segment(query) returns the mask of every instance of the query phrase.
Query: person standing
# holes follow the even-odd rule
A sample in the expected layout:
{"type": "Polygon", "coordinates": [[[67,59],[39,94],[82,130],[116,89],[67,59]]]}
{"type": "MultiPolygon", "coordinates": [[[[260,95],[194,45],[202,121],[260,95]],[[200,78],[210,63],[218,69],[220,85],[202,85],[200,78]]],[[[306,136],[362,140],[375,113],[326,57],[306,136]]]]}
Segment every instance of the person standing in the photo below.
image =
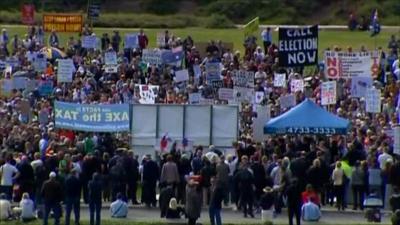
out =
{"type": "Polygon", "coordinates": [[[262,31],[261,35],[263,42],[264,47],[264,51],[265,53],[269,51],[268,50],[269,47],[272,43],[272,32],[270,27],[268,27],[262,31]]]}
{"type": "Polygon", "coordinates": [[[221,214],[222,202],[224,198],[224,194],[226,190],[227,189],[222,186],[220,186],[215,178],[211,178],[211,194],[210,199],[209,210],[210,224],[213,225],[222,225],[221,216],[221,214]]]}
{"type": "Polygon", "coordinates": [[[138,37],[139,46],[141,50],[146,49],[148,45],[149,40],[148,39],[147,35],[144,33],[143,29],[140,29],[140,31],[138,37]]]}
{"type": "Polygon", "coordinates": [[[254,193],[255,187],[254,182],[255,184],[254,178],[253,171],[250,169],[247,155],[243,155],[241,159],[241,167],[239,170],[236,175],[236,179],[238,183],[238,186],[241,191],[240,192],[240,204],[243,209],[244,215],[246,218],[249,214],[253,219],[254,217],[253,211],[253,207],[254,193]]]}
{"type": "Polygon", "coordinates": [[[12,156],[13,155],[8,155],[7,158],[6,163],[0,167],[0,175],[1,179],[0,186],[0,193],[5,193],[8,200],[11,200],[12,198],[13,183],[20,175],[20,174],[17,168],[11,164],[12,156]]]}
{"type": "Polygon", "coordinates": [[[296,216],[296,225],[300,225],[301,221],[301,212],[302,202],[301,195],[302,189],[301,191],[301,186],[297,178],[293,178],[287,188],[287,197],[288,211],[289,225],[293,225],[293,217],[296,216]]]}
{"type": "Polygon", "coordinates": [[[142,202],[149,206],[151,205],[155,206],[156,204],[156,189],[157,181],[159,178],[159,167],[156,162],[151,159],[151,155],[149,154],[145,156],[143,164],[143,174],[142,178],[143,182],[143,197],[142,202]]]}
{"type": "Polygon", "coordinates": [[[358,205],[362,211],[363,210],[363,206],[365,190],[365,178],[365,173],[361,166],[361,165],[360,161],[356,161],[355,167],[352,170],[351,180],[353,199],[353,210],[357,210],[358,205]]]}
{"type": "Polygon", "coordinates": [[[197,220],[200,216],[202,207],[202,190],[200,184],[198,180],[199,176],[192,176],[189,181],[186,187],[186,202],[185,207],[186,213],[188,220],[188,225],[195,225],[197,220]]]}
{"type": "Polygon", "coordinates": [[[41,194],[43,198],[45,208],[43,220],[43,225],[48,225],[48,220],[50,212],[53,211],[53,216],[55,221],[54,223],[55,225],[59,225],[60,223],[61,211],[61,206],[60,202],[64,199],[62,186],[57,180],[57,176],[55,172],[50,172],[48,180],[44,182],[41,190],[41,194]]]}
{"type": "Polygon", "coordinates": [[[124,165],[125,175],[124,179],[126,182],[128,187],[127,192],[127,196],[132,202],[132,204],[136,205],[138,204],[136,192],[137,192],[137,184],[139,177],[139,164],[136,158],[135,158],[133,150],[129,150],[131,151],[128,151],[126,156],[124,156],[124,165]]]}
{"type": "Polygon", "coordinates": [[[179,182],[179,174],[178,169],[176,164],[173,160],[173,156],[172,155],[168,155],[167,158],[167,162],[163,164],[161,172],[160,181],[160,183],[167,185],[173,185],[174,190],[175,190],[177,185],[179,182]]]}
{"type": "Polygon", "coordinates": [[[101,175],[97,172],[93,174],[93,176],[92,180],[88,183],[89,199],[90,220],[90,225],[100,225],[102,201],[102,193],[103,185],[101,177],[101,175]]]}
{"type": "Polygon", "coordinates": [[[340,167],[342,167],[341,162],[338,161],[334,170],[332,173],[332,177],[334,189],[335,197],[336,195],[337,202],[336,202],[338,210],[344,210],[344,203],[343,199],[344,195],[344,177],[345,175],[343,169],[340,167]]]}
{"type": "Polygon", "coordinates": [[[59,39],[55,31],[56,30],[52,30],[52,31],[49,37],[49,45],[52,47],[58,47],[59,43],[59,39]]]}
{"type": "Polygon", "coordinates": [[[114,33],[114,35],[112,37],[111,44],[114,51],[118,53],[119,52],[119,48],[121,40],[121,38],[119,34],[119,31],[115,30],[114,33]]]}
{"type": "Polygon", "coordinates": [[[65,221],[65,225],[69,225],[70,223],[70,217],[72,209],[74,210],[75,220],[75,225],[79,225],[80,217],[80,203],[81,187],[81,183],[78,177],[77,169],[73,169],[70,174],[66,177],[65,184],[65,191],[66,199],[65,197],[66,208],[65,221]]]}

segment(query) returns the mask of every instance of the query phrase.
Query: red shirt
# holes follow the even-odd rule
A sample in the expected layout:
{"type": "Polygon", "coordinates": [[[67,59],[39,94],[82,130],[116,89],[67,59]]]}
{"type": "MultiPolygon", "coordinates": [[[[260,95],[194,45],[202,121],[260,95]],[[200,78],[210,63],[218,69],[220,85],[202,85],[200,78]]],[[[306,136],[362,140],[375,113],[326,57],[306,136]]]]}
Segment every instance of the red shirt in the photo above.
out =
{"type": "Polygon", "coordinates": [[[305,191],[303,192],[302,193],[302,200],[303,204],[308,202],[310,200],[317,205],[320,205],[320,200],[319,195],[315,192],[313,191],[309,192],[305,191]]]}

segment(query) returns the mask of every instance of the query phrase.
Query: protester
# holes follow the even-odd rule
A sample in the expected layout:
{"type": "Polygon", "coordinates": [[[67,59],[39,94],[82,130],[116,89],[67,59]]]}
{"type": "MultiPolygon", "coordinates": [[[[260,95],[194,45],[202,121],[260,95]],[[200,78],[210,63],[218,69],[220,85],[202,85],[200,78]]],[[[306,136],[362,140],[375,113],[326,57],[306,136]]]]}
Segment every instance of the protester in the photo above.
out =
{"type": "Polygon", "coordinates": [[[20,219],[23,221],[21,222],[29,222],[36,219],[34,202],[31,200],[29,194],[25,192],[22,196],[22,199],[19,204],[19,206],[20,207],[12,209],[15,211],[18,211],[20,219]]]}
{"type": "Polygon", "coordinates": [[[188,219],[188,225],[196,225],[196,220],[200,217],[201,213],[202,203],[202,193],[201,188],[200,177],[198,176],[193,176],[191,177],[190,177],[186,187],[186,198],[185,209],[186,215],[188,219]]]}
{"type": "Polygon", "coordinates": [[[80,223],[80,207],[81,187],[81,183],[78,177],[78,172],[75,168],[71,170],[71,174],[68,175],[65,181],[65,225],[69,225],[70,223],[70,218],[72,210],[73,210],[75,218],[75,225],[79,225],[80,223]]]}
{"type": "Polygon", "coordinates": [[[126,202],[124,201],[123,200],[123,195],[120,193],[118,193],[117,196],[117,200],[111,203],[110,208],[111,217],[114,218],[126,218],[128,213],[128,206],[126,202]]]}
{"type": "Polygon", "coordinates": [[[293,225],[293,218],[295,215],[296,219],[296,224],[299,225],[301,224],[301,209],[302,205],[301,200],[301,188],[297,178],[293,178],[287,188],[287,197],[288,211],[289,225],[293,225]]]}
{"type": "Polygon", "coordinates": [[[93,174],[93,179],[89,182],[88,186],[89,196],[89,200],[90,220],[90,225],[100,225],[102,201],[102,195],[103,185],[101,175],[96,172],[96,173],[93,174]]]}
{"type": "Polygon", "coordinates": [[[178,206],[176,198],[171,198],[169,204],[166,214],[166,218],[169,219],[180,219],[183,213],[184,215],[185,213],[185,209],[179,206],[178,206]]]}
{"type": "Polygon", "coordinates": [[[1,193],[5,193],[8,200],[12,200],[12,194],[14,181],[18,178],[20,174],[17,168],[11,164],[12,156],[8,154],[6,161],[6,163],[0,167],[0,174],[1,180],[0,191],[1,193]]]}
{"type": "Polygon", "coordinates": [[[0,194],[0,221],[5,221],[11,219],[12,215],[11,205],[10,201],[9,201],[4,193],[0,194]]]}
{"type": "Polygon", "coordinates": [[[319,221],[319,220],[321,217],[321,213],[320,209],[318,205],[313,202],[316,201],[312,198],[310,198],[310,200],[302,205],[302,217],[304,221],[319,221]]]}
{"type": "Polygon", "coordinates": [[[218,186],[218,182],[219,181],[214,178],[212,178],[211,183],[211,191],[209,209],[210,224],[213,225],[222,225],[221,212],[222,206],[222,202],[224,198],[225,192],[224,188],[219,185],[218,186]]]}
{"type": "Polygon", "coordinates": [[[57,181],[57,176],[55,172],[51,172],[49,175],[49,179],[43,183],[42,189],[41,190],[41,194],[43,198],[44,202],[44,208],[43,225],[47,225],[48,224],[48,220],[51,210],[53,213],[54,223],[55,225],[59,225],[60,223],[61,211],[62,211],[60,202],[64,200],[64,197],[63,188],[59,181],[57,181]]]}

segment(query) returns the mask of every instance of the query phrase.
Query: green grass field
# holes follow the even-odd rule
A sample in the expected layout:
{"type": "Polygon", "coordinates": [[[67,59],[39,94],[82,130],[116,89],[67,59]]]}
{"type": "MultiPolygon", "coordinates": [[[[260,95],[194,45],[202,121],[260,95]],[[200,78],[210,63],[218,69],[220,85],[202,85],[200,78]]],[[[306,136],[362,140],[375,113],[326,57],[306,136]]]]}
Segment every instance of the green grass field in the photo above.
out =
{"type": "MultiPolygon", "coordinates": [[[[353,50],[357,50],[363,45],[367,47],[367,49],[372,50],[380,46],[386,51],[388,41],[391,35],[394,34],[398,37],[400,37],[400,30],[393,30],[389,31],[383,30],[377,37],[371,38],[368,32],[350,31],[345,31],[321,30],[319,33],[319,45],[320,57],[322,51],[328,47],[331,47],[336,45],[342,48],[347,48],[348,46],[352,46],[353,50]]],[[[185,28],[183,29],[170,29],[170,33],[183,39],[190,35],[192,36],[195,42],[198,41],[221,40],[225,42],[233,42],[235,50],[243,51],[243,31],[240,29],[217,29],[195,28],[185,28]]],[[[18,34],[21,38],[27,31],[26,26],[12,25],[0,25],[0,28],[6,28],[11,35],[18,34]]],[[[156,37],[157,33],[165,31],[162,29],[145,29],[150,41],[150,46],[155,48],[156,42],[156,37]]],[[[77,33],[60,33],[61,43],[62,46],[66,44],[68,37],[73,36],[77,37],[77,33]]],[[[94,28],[95,33],[99,36],[106,32],[112,35],[113,28],[94,28]]],[[[118,29],[122,35],[122,36],[127,33],[131,33],[138,32],[138,29],[132,28],[133,29],[122,28],[118,29]]],[[[276,42],[278,36],[278,32],[273,32],[273,41],[276,42]]],[[[262,41],[258,40],[260,46],[262,41]]]]}

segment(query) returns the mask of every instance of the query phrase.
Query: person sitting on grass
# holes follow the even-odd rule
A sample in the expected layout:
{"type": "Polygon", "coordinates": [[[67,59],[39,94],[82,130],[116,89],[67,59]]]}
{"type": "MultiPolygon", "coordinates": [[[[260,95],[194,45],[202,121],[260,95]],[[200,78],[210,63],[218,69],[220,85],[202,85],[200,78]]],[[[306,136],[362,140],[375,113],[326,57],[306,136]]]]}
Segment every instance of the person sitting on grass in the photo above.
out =
{"type": "Polygon", "coordinates": [[[180,219],[182,214],[183,216],[185,213],[184,208],[178,206],[176,198],[171,198],[169,204],[169,206],[166,213],[166,218],[169,219],[180,219]]]}
{"type": "Polygon", "coordinates": [[[25,192],[24,194],[23,192],[22,198],[19,204],[19,207],[12,208],[16,215],[17,214],[18,214],[20,219],[23,221],[21,222],[28,222],[36,219],[35,214],[35,210],[34,203],[30,198],[29,194],[25,192]]]}
{"type": "Polygon", "coordinates": [[[123,200],[123,195],[120,193],[118,193],[117,196],[117,200],[112,203],[111,203],[110,207],[111,217],[114,218],[126,218],[127,216],[128,210],[128,206],[126,202],[124,201],[123,200]]]}
{"type": "Polygon", "coordinates": [[[12,218],[11,204],[9,200],[7,200],[7,197],[5,193],[1,193],[0,196],[0,221],[4,221],[11,220],[12,218]]]}

